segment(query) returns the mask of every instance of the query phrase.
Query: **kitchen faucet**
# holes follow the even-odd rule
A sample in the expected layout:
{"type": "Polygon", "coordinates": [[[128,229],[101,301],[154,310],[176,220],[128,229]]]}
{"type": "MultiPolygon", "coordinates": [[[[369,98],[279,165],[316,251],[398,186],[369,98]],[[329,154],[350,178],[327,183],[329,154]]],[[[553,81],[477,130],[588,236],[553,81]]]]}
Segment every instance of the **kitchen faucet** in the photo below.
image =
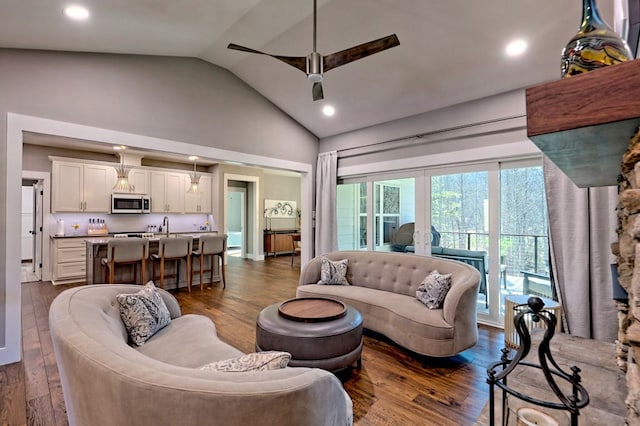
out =
{"type": "Polygon", "coordinates": [[[164,216],[162,226],[165,227],[166,235],[168,238],[169,236],[169,218],[166,216],[164,216]]]}

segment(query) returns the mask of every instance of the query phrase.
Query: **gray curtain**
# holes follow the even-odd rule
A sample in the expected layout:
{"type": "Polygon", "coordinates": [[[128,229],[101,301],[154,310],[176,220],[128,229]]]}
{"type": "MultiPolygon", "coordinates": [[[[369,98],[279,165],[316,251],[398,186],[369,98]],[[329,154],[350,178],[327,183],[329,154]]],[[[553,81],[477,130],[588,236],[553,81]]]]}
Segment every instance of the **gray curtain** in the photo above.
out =
{"type": "Polygon", "coordinates": [[[583,337],[612,342],[617,338],[617,319],[615,305],[612,298],[610,264],[616,262],[610,250],[611,243],[617,240],[615,232],[617,220],[616,209],[618,202],[617,189],[613,187],[579,188],[544,155],[543,166],[549,218],[549,231],[552,269],[559,300],[563,305],[565,330],[570,334],[583,337]]]}
{"type": "Polygon", "coordinates": [[[337,151],[332,151],[319,154],[317,163],[316,178],[316,217],[315,240],[315,256],[337,250],[337,215],[336,208],[337,174],[337,151]]]}

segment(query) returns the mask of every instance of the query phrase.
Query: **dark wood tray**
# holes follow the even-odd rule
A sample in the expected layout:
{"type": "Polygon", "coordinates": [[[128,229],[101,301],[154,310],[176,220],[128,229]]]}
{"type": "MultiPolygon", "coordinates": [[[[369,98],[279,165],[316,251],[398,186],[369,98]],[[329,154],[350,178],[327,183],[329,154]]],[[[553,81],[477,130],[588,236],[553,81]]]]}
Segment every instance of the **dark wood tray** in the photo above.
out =
{"type": "Polygon", "coordinates": [[[305,322],[317,322],[328,321],[340,318],[346,315],[346,305],[338,300],[317,297],[319,298],[299,298],[291,299],[281,303],[278,309],[279,314],[284,317],[291,320],[305,322]]]}

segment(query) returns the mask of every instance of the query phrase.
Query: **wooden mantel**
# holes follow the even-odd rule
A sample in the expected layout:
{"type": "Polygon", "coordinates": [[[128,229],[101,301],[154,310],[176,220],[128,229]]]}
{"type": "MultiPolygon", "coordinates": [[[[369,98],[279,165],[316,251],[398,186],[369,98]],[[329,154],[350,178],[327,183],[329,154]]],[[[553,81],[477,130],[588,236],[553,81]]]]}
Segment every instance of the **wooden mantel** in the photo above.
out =
{"type": "Polygon", "coordinates": [[[616,185],[620,169],[621,158],[631,137],[636,133],[640,124],[640,59],[608,67],[576,76],[526,89],[527,126],[528,137],[579,187],[605,186],[616,185]]]}

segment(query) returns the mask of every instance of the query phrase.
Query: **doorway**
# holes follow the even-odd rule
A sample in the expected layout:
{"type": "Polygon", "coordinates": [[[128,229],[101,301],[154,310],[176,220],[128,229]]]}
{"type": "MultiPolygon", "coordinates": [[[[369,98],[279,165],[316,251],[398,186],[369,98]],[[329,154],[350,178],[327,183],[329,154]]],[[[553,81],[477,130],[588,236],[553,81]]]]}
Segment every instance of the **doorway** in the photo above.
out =
{"type": "Polygon", "coordinates": [[[43,184],[42,180],[23,179],[22,183],[21,222],[21,282],[42,281],[43,253],[43,184]]]}
{"type": "Polygon", "coordinates": [[[227,244],[227,255],[237,257],[246,257],[246,241],[245,232],[247,219],[246,216],[246,207],[247,182],[233,181],[229,181],[227,195],[227,233],[228,237],[227,244]]]}

